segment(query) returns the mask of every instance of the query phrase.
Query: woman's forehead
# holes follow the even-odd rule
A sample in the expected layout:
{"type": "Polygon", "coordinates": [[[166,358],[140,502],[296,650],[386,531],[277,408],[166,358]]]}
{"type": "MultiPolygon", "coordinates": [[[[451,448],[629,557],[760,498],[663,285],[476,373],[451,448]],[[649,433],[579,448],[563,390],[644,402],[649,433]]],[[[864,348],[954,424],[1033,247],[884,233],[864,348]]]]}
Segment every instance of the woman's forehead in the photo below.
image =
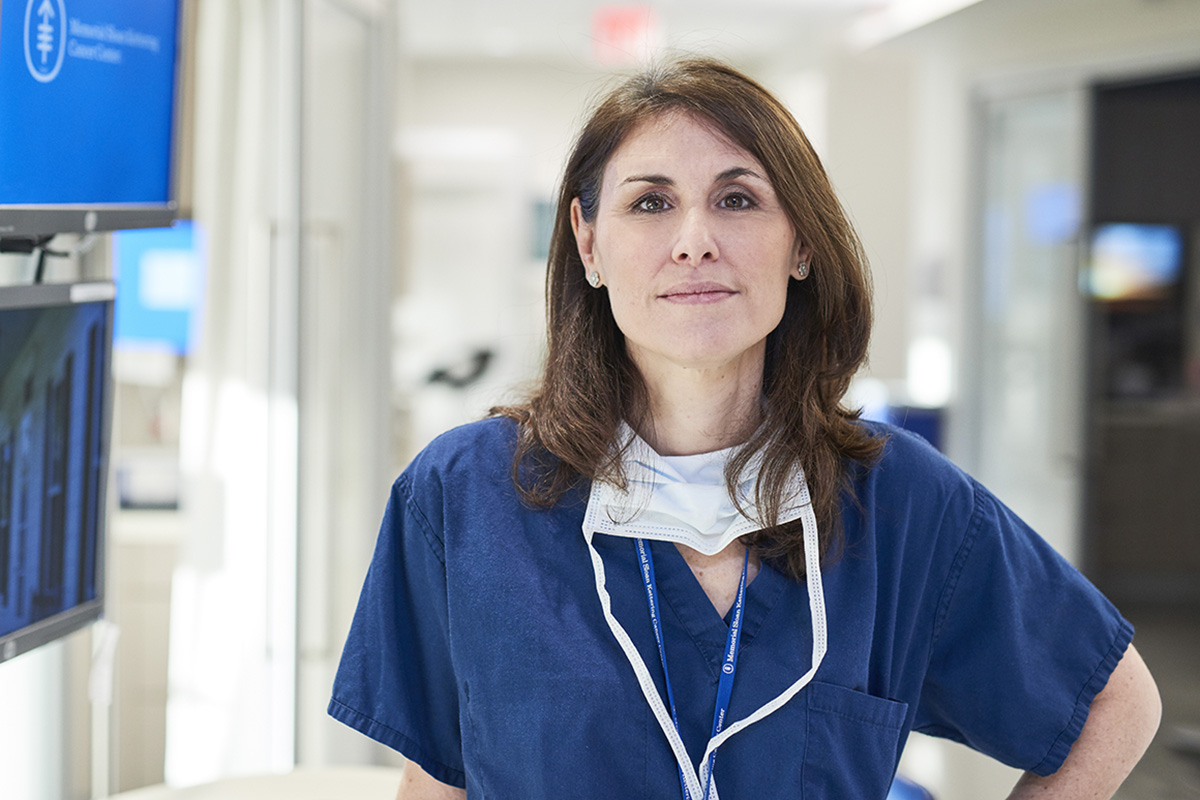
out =
{"type": "Polygon", "coordinates": [[[616,148],[605,166],[604,183],[613,187],[633,176],[651,171],[656,175],[660,169],[679,170],[709,169],[715,175],[736,167],[749,169],[765,180],[767,176],[762,164],[750,153],[736,143],[712,121],[682,111],[668,111],[640,121],[616,148]]]}

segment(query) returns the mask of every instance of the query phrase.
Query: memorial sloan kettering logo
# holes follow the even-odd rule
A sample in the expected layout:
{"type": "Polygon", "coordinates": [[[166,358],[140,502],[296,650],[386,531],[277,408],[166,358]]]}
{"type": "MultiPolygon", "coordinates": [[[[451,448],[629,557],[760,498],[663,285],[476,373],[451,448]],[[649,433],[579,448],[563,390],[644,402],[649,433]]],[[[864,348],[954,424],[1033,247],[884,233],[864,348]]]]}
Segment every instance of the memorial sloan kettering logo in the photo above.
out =
{"type": "Polygon", "coordinates": [[[66,12],[63,0],[28,0],[25,13],[24,30],[24,49],[26,64],[33,78],[42,83],[48,83],[56,78],[62,66],[66,49],[66,12]]]}
{"type": "Polygon", "coordinates": [[[48,84],[58,77],[66,59],[91,62],[116,67],[122,66],[130,53],[138,53],[133,58],[158,57],[164,45],[160,36],[104,20],[68,19],[65,0],[27,0],[25,12],[24,39],[25,61],[30,74],[38,82],[48,84]]]}

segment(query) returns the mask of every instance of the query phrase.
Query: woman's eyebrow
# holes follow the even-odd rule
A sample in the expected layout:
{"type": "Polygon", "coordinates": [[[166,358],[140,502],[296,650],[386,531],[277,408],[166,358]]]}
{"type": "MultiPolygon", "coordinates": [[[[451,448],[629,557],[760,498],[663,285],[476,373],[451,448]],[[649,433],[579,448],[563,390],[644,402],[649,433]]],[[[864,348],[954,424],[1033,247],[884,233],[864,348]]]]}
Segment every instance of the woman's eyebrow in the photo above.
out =
{"type": "Polygon", "coordinates": [[[719,174],[716,179],[717,182],[725,181],[747,176],[755,178],[762,181],[767,182],[765,178],[753,170],[745,167],[736,167],[724,171],[719,174]]]}
{"type": "Polygon", "coordinates": [[[670,178],[664,175],[635,175],[627,178],[622,181],[622,185],[641,182],[669,186],[674,186],[675,182],[670,178]]]}
{"type": "MultiPolygon", "coordinates": [[[[766,182],[766,178],[750,168],[744,167],[733,167],[722,172],[717,175],[714,182],[722,182],[748,176],[766,182]]],[[[621,182],[622,185],[634,183],[647,183],[666,186],[675,186],[675,181],[667,176],[659,174],[650,174],[646,175],[636,175],[628,177],[621,182]]]]}

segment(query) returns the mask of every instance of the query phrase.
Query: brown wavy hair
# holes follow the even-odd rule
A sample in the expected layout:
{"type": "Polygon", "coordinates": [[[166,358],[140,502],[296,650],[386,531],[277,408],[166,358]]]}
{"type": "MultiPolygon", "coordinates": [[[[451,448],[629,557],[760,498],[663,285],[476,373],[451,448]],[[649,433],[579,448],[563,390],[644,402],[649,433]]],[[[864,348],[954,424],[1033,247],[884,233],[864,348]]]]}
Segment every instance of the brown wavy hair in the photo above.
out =
{"type": "Polygon", "coordinates": [[[586,481],[609,480],[623,486],[617,429],[624,418],[636,429],[649,420],[648,393],[611,313],[607,291],[588,286],[569,217],[573,198],[579,197],[585,221],[595,217],[604,169],[612,155],[639,124],[669,113],[686,113],[710,125],[761,163],[799,239],[812,250],[810,277],[802,281],[789,281],[784,318],[767,338],[763,382],[763,422],[755,434],[737,450],[724,469],[727,486],[736,504],[739,479],[757,451],[763,451],[755,498],[766,528],[745,538],[758,554],[799,579],[805,572],[800,521],[777,525],[791,467],[798,462],[805,472],[821,534],[823,559],[841,545],[840,503],[855,465],[876,459],[883,443],[854,422],[859,414],[840,405],[852,377],[865,360],[872,318],[869,269],[862,248],[810,143],[789,111],[761,85],[725,64],[701,57],[661,63],[625,80],[603,97],[579,134],[565,168],[559,191],[547,273],[548,349],[542,378],[525,404],[492,409],[520,423],[512,475],[522,499],[534,506],[550,506],[586,481]]]}

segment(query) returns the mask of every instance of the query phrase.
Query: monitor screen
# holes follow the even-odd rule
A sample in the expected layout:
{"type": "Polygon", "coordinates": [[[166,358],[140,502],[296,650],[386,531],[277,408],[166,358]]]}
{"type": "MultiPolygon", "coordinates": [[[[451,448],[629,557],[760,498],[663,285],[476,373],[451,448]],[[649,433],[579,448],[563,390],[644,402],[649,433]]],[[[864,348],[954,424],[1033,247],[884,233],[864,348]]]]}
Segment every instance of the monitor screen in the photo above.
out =
{"type": "Polygon", "coordinates": [[[77,629],[99,617],[103,610],[105,499],[112,395],[110,365],[114,287],[109,283],[0,287],[0,662],[77,629]]]}
{"type": "Polygon", "coordinates": [[[1166,225],[1111,223],[1097,226],[1093,232],[1089,264],[1086,272],[1087,292],[1090,297],[1107,302],[1168,300],[1173,296],[1183,274],[1183,234],[1177,227],[1166,225]]]}
{"type": "Polygon", "coordinates": [[[204,267],[203,236],[195,223],[180,219],[173,227],[115,232],[112,236],[112,255],[119,299],[116,303],[114,345],[117,350],[160,350],[182,355],[190,354],[204,293],[204,267]]]}
{"type": "Polygon", "coordinates": [[[0,237],[167,225],[174,214],[172,179],[176,89],[179,0],[5,0],[0,3],[0,209],[0,237]]]}

